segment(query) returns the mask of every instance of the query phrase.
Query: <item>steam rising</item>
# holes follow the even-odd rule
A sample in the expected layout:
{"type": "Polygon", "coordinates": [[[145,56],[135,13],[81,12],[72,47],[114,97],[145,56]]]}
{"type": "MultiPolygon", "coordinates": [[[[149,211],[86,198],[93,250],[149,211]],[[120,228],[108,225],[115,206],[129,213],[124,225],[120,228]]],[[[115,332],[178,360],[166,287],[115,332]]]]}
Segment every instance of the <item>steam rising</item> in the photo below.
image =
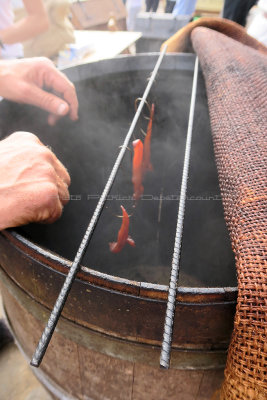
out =
{"type": "MultiPolygon", "coordinates": [[[[144,182],[144,196],[135,207],[132,199],[133,189],[131,179],[132,151],[127,151],[83,261],[83,265],[105,273],[136,280],[168,284],[173,249],[187,126],[192,78],[192,71],[160,71],[148,101],[156,103],[151,146],[151,157],[154,171],[147,173],[144,182]],[[129,233],[135,241],[136,247],[127,246],[118,254],[110,253],[108,243],[116,239],[121,220],[118,216],[121,203],[131,216],[129,233]]],[[[76,124],[65,119],[52,128],[47,125],[45,113],[29,107],[7,103],[2,105],[2,113],[9,116],[9,121],[1,126],[2,136],[17,130],[26,130],[36,133],[45,144],[49,144],[58,157],[67,167],[72,179],[70,190],[72,199],[66,207],[62,218],[54,224],[48,226],[32,224],[19,229],[25,236],[68,259],[73,259],[113,165],[134,114],[134,101],[142,94],[148,73],[134,72],[114,74],[83,81],[76,85],[80,104],[79,120],[76,124]]],[[[200,76],[196,106],[185,218],[181,260],[180,286],[235,286],[235,273],[233,257],[224,220],[212,145],[204,83],[200,76]]],[[[147,121],[142,115],[132,139],[143,138],[141,128],[146,131],[147,121]]]]}

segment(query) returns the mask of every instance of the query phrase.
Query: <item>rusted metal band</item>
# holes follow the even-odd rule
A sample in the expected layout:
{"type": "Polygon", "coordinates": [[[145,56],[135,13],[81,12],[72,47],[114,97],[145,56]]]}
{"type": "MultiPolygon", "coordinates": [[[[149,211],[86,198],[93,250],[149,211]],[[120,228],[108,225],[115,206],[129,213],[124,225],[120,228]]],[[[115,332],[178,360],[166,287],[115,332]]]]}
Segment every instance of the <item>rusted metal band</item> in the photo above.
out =
{"type": "MultiPolygon", "coordinates": [[[[57,326],[57,334],[61,335],[63,341],[67,340],[75,343],[83,348],[122,360],[149,365],[157,368],[160,351],[160,346],[153,345],[149,345],[142,343],[133,342],[110,336],[104,333],[97,332],[80,325],[62,316],[57,326]]],[[[8,299],[6,295],[7,292],[36,322],[36,326],[43,325],[49,316],[49,310],[31,297],[24,291],[0,268],[0,281],[3,286],[1,287],[3,296],[3,308],[2,312],[11,332],[16,339],[16,343],[24,354],[26,359],[29,360],[29,353],[22,346],[21,339],[14,330],[12,323],[16,317],[16,315],[9,314],[6,309],[8,309],[8,299]]],[[[172,368],[175,369],[191,370],[198,369],[202,370],[224,368],[226,359],[227,348],[216,349],[211,350],[196,346],[195,348],[186,348],[182,347],[173,349],[172,354],[172,368]]],[[[42,380],[38,374],[39,369],[33,368],[34,372],[40,380],[42,380]]]]}

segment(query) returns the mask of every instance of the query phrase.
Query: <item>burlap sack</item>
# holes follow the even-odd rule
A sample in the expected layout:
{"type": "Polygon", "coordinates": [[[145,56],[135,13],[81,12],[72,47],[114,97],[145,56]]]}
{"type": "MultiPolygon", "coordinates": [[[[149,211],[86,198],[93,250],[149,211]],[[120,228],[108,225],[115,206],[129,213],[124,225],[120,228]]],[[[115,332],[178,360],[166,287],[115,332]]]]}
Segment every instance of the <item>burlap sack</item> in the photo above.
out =
{"type": "Polygon", "coordinates": [[[229,349],[224,381],[220,394],[220,400],[267,400],[267,219],[267,70],[267,49],[245,33],[244,29],[235,26],[231,23],[231,28],[222,20],[215,24],[223,34],[215,30],[202,27],[200,22],[192,28],[192,24],[167,42],[171,51],[189,49],[191,44],[198,55],[205,79],[216,161],[223,201],[225,218],[229,231],[233,250],[235,254],[238,283],[238,298],[233,333],[229,349]]]}
{"type": "Polygon", "coordinates": [[[215,30],[240,42],[256,49],[266,54],[267,54],[267,48],[262,44],[251,36],[247,35],[246,31],[243,27],[236,23],[232,21],[226,19],[220,18],[207,18],[200,18],[188,24],[166,41],[163,43],[162,47],[167,44],[167,52],[193,52],[191,37],[192,31],[197,27],[206,27],[215,30]]]}

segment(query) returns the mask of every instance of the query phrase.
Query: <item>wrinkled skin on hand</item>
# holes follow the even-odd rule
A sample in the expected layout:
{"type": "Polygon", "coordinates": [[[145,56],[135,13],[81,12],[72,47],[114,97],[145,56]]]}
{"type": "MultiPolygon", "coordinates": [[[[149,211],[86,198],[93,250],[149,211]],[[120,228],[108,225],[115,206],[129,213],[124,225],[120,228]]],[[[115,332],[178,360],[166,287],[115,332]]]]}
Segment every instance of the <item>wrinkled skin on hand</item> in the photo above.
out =
{"type": "Polygon", "coordinates": [[[52,223],[61,216],[63,207],[69,199],[68,187],[70,184],[70,177],[67,171],[63,165],[49,149],[41,143],[37,136],[27,132],[16,132],[0,142],[0,230],[10,227],[13,227],[32,222],[52,223]]]}
{"type": "Polygon", "coordinates": [[[34,105],[43,109],[49,112],[48,123],[54,125],[59,118],[68,114],[71,120],[78,120],[78,102],[74,85],[72,84],[62,72],[58,71],[51,60],[41,57],[28,59],[16,60],[4,60],[0,61],[0,96],[12,101],[34,105]],[[44,87],[52,90],[53,93],[49,93],[43,89],[44,87]]]}

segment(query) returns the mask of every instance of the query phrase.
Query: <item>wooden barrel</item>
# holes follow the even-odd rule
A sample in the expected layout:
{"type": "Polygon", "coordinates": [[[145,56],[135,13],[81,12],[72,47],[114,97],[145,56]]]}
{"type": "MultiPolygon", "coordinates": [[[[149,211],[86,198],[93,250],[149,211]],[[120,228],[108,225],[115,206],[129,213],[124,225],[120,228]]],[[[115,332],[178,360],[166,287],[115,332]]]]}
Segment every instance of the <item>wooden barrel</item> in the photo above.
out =
{"type": "MultiPolygon", "coordinates": [[[[33,371],[55,397],[61,399],[135,399],[206,399],[219,384],[232,329],[236,298],[236,287],[234,262],[224,221],[212,146],[204,83],[201,73],[199,78],[188,192],[181,257],[181,268],[177,294],[170,370],[159,370],[159,358],[166,307],[168,278],[170,271],[188,115],[194,59],[193,55],[167,55],[164,60],[148,102],[154,102],[156,110],[151,149],[154,170],[144,181],[145,193],[137,206],[132,200],[131,167],[131,151],[127,152],[93,236],[51,342],[40,368],[33,371]],[[136,243],[136,248],[124,248],[120,254],[110,254],[108,242],[115,240],[121,221],[117,216],[122,203],[130,214],[130,233],[136,243]]],[[[18,129],[36,133],[45,144],[49,144],[68,169],[72,178],[71,199],[59,221],[49,226],[31,224],[21,228],[0,232],[1,288],[6,315],[19,345],[27,358],[31,357],[78,247],[134,113],[134,100],[142,95],[146,80],[157,59],[156,55],[141,55],[134,57],[128,56],[75,67],[65,71],[76,85],[80,104],[80,118],[78,124],[63,120],[54,127],[47,126],[45,113],[27,106],[17,105],[6,102],[1,104],[0,115],[9,116],[1,119],[0,128],[2,137],[18,129]]],[[[147,123],[143,115],[134,135],[141,138],[147,123]]]]}

